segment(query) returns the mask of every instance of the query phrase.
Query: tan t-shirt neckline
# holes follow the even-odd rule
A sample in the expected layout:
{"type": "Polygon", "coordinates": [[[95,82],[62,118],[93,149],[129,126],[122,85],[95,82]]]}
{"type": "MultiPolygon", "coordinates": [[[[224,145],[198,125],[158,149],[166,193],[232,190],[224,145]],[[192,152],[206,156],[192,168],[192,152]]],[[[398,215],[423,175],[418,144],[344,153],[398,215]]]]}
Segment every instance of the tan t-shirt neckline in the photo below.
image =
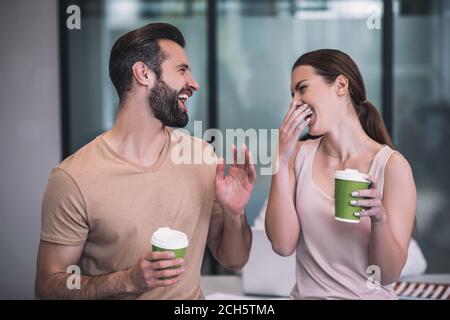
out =
{"type": "Polygon", "coordinates": [[[129,160],[118,152],[106,141],[105,136],[106,132],[102,134],[98,137],[101,143],[107,150],[109,152],[115,157],[126,163],[131,166],[141,171],[149,172],[156,171],[161,166],[165,159],[169,148],[170,140],[170,134],[167,127],[164,127],[165,135],[164,145],[156,162],[149,166],[144,166],[129,160]]]}

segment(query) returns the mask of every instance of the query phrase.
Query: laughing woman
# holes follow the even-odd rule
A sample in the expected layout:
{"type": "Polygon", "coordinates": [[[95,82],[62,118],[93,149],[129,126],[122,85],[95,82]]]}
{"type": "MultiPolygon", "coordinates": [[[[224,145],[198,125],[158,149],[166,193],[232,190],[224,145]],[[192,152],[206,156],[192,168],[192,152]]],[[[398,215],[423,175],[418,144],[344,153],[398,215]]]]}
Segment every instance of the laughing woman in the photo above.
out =
{"type": "Polygon", "coordinates": [[[346,54],[337,50],[322,49],[304,54],[294,64],[291,75],[291,90],[293,100],[280,128],[279,149],[279,168],[272,181],[265,222],[268,236],[275,251],[284,257],[296,253],[296,283],[292,291],[292,299],[397,299],[392,284],[398,279],[407,257],[407,252],[415,218],[416,192],[412,171],[406,159],[398,152],[392,149],[392,142],[378,111],[367,99],[362,77],[355,62],[346,54]],[[365,208],[354,215],[362,217],[358,224],[335,221],[334,216],[334,175],[336,171],[351,168],[367,174],[366,178],[370,183],[368,190],[361,190],[351,195],[363,198],[351,204],[365,208]],[[299,135],[307,126],[311,135],[320,138],[298,143],[299,135]]]}

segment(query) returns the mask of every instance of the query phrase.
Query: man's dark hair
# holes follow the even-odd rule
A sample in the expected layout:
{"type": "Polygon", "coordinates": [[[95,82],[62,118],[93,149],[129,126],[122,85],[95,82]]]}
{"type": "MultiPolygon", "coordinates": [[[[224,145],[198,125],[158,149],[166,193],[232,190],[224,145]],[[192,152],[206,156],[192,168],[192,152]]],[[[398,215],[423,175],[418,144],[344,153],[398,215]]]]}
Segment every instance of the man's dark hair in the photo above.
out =
{"type": "Polygon", "coordinates": [[[112,47],[109,64],[109,73],[113,84],[117,91],[118,95],[121,100],[130,88],[132,81],[132,67],[136,62],[141,61],[144,63],[155,73],[157,80],[161,80],[161,64],[167,58],[162,51],[159,44],[159,40],[165,39],[170,40],[175,42],[184,48],[185,42],[183,35],[178,28],[170,24],[164,23],[150,23],[138,29],[129,32],[120,37],[112,47]]]}

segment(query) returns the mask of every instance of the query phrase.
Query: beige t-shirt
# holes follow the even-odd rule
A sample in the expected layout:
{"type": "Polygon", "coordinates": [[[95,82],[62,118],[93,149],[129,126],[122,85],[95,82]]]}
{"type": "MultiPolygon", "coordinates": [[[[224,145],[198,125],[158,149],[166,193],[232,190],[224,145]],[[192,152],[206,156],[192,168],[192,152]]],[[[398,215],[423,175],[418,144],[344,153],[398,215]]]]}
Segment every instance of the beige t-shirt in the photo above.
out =
{"type": "Polygon", "coordinates": [[[51,172],[42,203],[42,223],[41,240],[66,245],[85,245],[79,264],[83,275],[100,275],[122,270],[136,264],[139,258],[151,249],[150,237],[158,227],[169,227],[186,233],[190,243],[185,256],[185,272],[181,281],[169,287],[157,288],[140,295],[122,295],[115,298],[134,299],[197,299],[203,297],[200,286],[200,271],[211,218],[221,218],[222,212],[215,201],[214,192],[215,163],[187,164],[177,164],[176,155],[192,154],[195,149],[205,150],[205,154],[215,156],[212,148],[205,142],[200,139],[166,128],[166,142],[157,162],[150,167],[142,167],[126,160],[109,147],[102,134],[65,160],[51,172]]]}

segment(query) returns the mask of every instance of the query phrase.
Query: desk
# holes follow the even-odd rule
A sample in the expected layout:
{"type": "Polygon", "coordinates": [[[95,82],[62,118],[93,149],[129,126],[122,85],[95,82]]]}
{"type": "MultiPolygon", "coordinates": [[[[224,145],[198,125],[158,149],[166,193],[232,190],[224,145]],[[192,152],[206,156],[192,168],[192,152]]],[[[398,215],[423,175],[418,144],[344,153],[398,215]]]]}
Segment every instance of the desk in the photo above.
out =
{"type": "Polygon", "coordinates": [[[259,296],[246,295],[243,291],[241,278],[240,275],[215,275],[213,276],[210,275],[206,276],[201,276],[201,286],[206,299],[215,300],[250,300],[282,299],[284,300],[289,298],[287,297],[281,297],[259,296]]]}
{"type": "MultiPolygon", "coordinates": [[[[215,300],[216,299],[232,300],[247,299],[288,299],[288,297],[283,297],[253,296],[246,295],[243,291],[241,279],[240,275],[217,275],[213,276],[210,275],[201,277],[201,286],[204,294],[207,299],[215,300]]],[[[450,284],[450,274],[427,274],[418,276],[404,278],[401,281],[417,283],[427,283],[450,284]]]]}
{"type": "Polygon", "coordinates": [[[450,284],[450,274],[425,274],[423,275],[416,276],[410,277],[406,277],[402,279],[402,281],[415,282],[439,283],[442,284],[450,284]]]}

